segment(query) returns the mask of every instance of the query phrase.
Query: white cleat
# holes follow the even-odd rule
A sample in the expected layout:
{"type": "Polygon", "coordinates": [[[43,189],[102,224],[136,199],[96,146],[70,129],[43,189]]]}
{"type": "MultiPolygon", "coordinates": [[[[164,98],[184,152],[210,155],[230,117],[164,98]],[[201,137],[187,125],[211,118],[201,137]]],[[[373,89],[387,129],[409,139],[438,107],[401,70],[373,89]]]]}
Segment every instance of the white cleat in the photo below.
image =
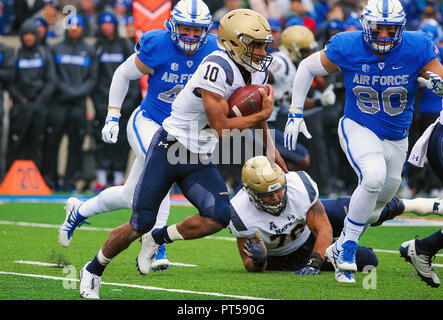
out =
{"type": "Polygon", "coordinates": [[[326,250],[325,254],[328,260],[330,261],[334,268],[335,272],[335,278],[337,282],[350,283],[355,283],[355,279],[354,274],[353,272],[345,271],[343,271],[338,268],[337,261],[339,257],[340,251],[338,251],[336,247],[336,243],[332,243],[326,250]]]}
{"type": "Polygon", "coordinates": [[[101,277],[97,275],[93,274],[86,270],[87,265],[91,262],[87,262],[81,270],[80,273],[80,296],[84,298],[91,299],[100,299],[99,296],[99,290],[101,283],[101,277]]]}
{"type": "Polygon", "coordinates": [[[68,247],[71,241],[73,233],[76,228],[80,226],[84,223],[88,224],[85,220],[85,218],[78,213],[78,209],[83,202],[75,197],[72,197],[67,200],[65,207],[66,214],[64,222],[59,229],[58,240],[60,244],[64,247],[68,247]]]}
{"type": "Polygon", "coordinates": [[[420,278],[431,287],[440,287],[440,281],[433,268],[431,262],[432,256],[416,247],[416,240],[414,239],[402,243],[399,250],[401,255],[407,262],[411,263],[417,272],[420,278]]]}
{"type": "Polygon", "coordinates": [[[158,252],[160,246],[155,242],[152,236],[152,229],[151,231],[143,235],[140,239],[141,244],[141,248],[139,253],[136,259],[136,263],[140,274],[145,275],[149,273],[153,262],[158,252]]]}

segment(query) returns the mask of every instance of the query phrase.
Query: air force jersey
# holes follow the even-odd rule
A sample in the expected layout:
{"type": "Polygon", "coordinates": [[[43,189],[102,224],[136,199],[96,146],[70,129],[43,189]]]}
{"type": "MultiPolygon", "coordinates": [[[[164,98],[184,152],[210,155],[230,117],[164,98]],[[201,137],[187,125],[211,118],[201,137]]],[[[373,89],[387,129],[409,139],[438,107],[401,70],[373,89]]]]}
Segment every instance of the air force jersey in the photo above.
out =
{"type": "Polygon", "coordinates": [[[318,199],[318,189],[316,183],[312,180],[308,174],[303,171],[286,173],[287,187],[287,201],[286,206],[282,211],[279,216],[274,216],[264,211],[257,209],[250,199],[247,192],[242,188],[231,200],[231,220],[228,228],[233,235],[239,238],[244,238],[252,235],[258,231],[262,237],[267,249],[268,255],[273,256],[279,256],[286,255],[297,250],[300,246],[306,242],[311,232],[306,225],[306,215],[309,210],[318,199]]]}
{"type": "Polygon", "coordinates": [[[217,43],[217,36],[212,34],[208,35],[207,42],[202,44],[198,51],[190,57],[181,51],[171,38],[170,33],[166,30],[153,30],[143,34],[135,46],[135,50],[139,59],[153,70],[153,74],[148,76],[148,90],[146,95],[141,104],[143,115],[153,120],[159,124],[162,124],[163,120],[170,115],[172,103],[178,94],[183,88],[197,68],[200,63],[207,55],[215,50],[219,50],[217,43]]]}
{"type": "Polygon", "coordinates": [[[399,140],[407,137],[412,120],[415,99],[418,87],[417,79],[422,68],[433,59],[437,57],[438,50],[428,35],[422,32],[405,31],[401,42],[390,52],[382,58],[375,54],[363,40],[362,31],[338,32],[325,47],[324,52],[329,60],[339,66],[344,77],[346,93],[346,100],[344,112],[344,116],[351,119],[373,131],[380,139],[399,140]]]}
{"type": "MultiPolygon", "coordinates": [[[[213,152],[218,141],[218,135],[214,130],[210,130],[209,123],[203,105],[201,97],[196,89],[201,88],[216,93],[222,96],[228,101],[235,90],[246,85],[239,69],[225,51],[215,51],[205,58],[184,88],[173,102],[172,107],[171,116],[164,120],[163,127],[169,134],[173,136],[190,151],[196,153],[208,154],[213,152]]],[[[251,84],[263,85],[267,83],[268,72],[255,72],[251,74],[251,84]]]]}

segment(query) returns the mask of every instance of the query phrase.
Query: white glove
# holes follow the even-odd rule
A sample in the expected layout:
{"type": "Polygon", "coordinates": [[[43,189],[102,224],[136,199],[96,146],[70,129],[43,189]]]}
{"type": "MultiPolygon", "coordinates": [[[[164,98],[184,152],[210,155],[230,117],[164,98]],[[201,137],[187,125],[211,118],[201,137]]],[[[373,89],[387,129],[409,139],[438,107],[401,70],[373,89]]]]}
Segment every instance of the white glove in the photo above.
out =
{"type": "Polygon", "coordinates": [[[333,90],[334,89],[334,85],[332,84],[330,84],[323,92],[320,98],[321,105],[325,107],[328,107],[334,105],[336,100],[336,96],[333,90]]]}
{"type": "Polygon", "coordinates": [[[426,72],[430,78],[426,79],[422,77],[418,77],[417,80],[419,83],[423,85],[434,93],[438,95],[443,97],[443,80],[436,74],[429,71],[426,72]]]}
{"type": "Polygon", "coordinates": [[[299,107],[292,107],[289,109],[288,118],[284,132],[284,146],[290,151],[294,151],[296,148],[296,144],[299,132],[303,133],[307,139],[311,139],[312,137],[308,131],[305,123],[303,117],[303,108],[299,107]]]}
{"type": "Polygon", "coordinates": [[[107,116],[106,119],[105,124],[102,130],[102,139],[105,143],[112,144],[116,143],[118,138],[119,128],[119,117],[115,117],[107,116]]]}

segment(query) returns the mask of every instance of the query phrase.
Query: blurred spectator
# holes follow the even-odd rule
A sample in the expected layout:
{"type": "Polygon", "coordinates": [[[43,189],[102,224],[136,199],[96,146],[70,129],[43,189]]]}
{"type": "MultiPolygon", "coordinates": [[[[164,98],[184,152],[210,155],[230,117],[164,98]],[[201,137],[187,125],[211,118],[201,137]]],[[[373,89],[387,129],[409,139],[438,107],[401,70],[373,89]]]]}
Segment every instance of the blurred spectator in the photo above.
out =
{"type": "MultiPolygon", "coordinates": [[[[117,144],[108,144],[103,141],[101,131],[105,123],[106,116],[108,111],[109,89],[114,73],[118,66],[128,58],[133,52],[133,46],[125,39],[119,36],[118,31],[118,23],[116,18],[111,12],[105,12],[100,15],[99,22],[99,35],[95,47],[98,63],[98,80],[95,88],[91,96],[95,107],[95,114],[94,125],[96,170],[97,178],[94,190],[97,193],[108,187],[108,176],[112,176],[112,183],[109,185],[120,185],[124,184],[128,156],[130,148],[127,139],[118,139],[117,144]]],[[[133,110],[138,106],[140,94],[140,90],[133,92],[129,91],[125,99],[126,103],[121,110],[120,129],[125,136],[126,125],[133,110]]]]}
{"type": "Polygon", "coordinates": [[[85,134],[86,120],[86,98],[95,87],[98,73],[94,49],[83,40],[83,30],[85,26],[85,22],[81,15],[73,15],[67,21],[67,27],[65,39],[52,46],[51,50],[55,60],[57,79],[56,90],[50,106],[48,121],[48,133],[46,141],[45,156],[43,175],[50,189],[59,189],[57,172],[58,166],[58,151],[63,134],[67,133],[69,141],[68,158],[63,185],[64,190],[70,192],[76,191],[75,185],[81,174],[83,161],[82,147],[85,134]]]}
{"type": "Polygon", "coordinates": [[[224,6],[223,6],[214,12],[213,17],[213,21],[215,22],[219,22],[222,17],[227,13],[233,10],[241,8],[246,8],[247,6],[247,1],[245,0],[224,0],[224,6]]]}
{"type": "Polygon", "coordinates": [[[327,13],[329,12],[330,8],[330,2],[326,0],[320,0],[316,1],[314,9],[315,15],[314,14],[316,24],[318,28],[322,28],[327,19],[327,13]]]}
{"type": "Polygon", "coordinates": [[[126,37],[130,42],[133,45],[135,45],[136,41],[136,30],[135,26],[134,17],[132,16],[128,16],[126,19],[126,26],[125,24],[126,32],[126,37]]]}
{"type": "Polygon", "coordinates": [[[297,16],[293,16],[289,18],[288,18],[286,22],[286,28],[295,25],[304,25],[303,20],[301,17],[297,16]]]}
{"type": "Polygon", "coordinates": [[[356,12],[351,12],[351,13],[346,20],[344,24],[344,27],[346,31],[351,31],[362,30],[363,28],[360,21],[360,14],[359,14],[356,12]]]}
{"type": "Polygon", "coordinates": [[[13,101],[13,105],[10,111],[10,117],[9,140],[7,158],[7,167],[9,168],[16,159],[28,159],[33,160],[37,167],[41,170],[42,166],[44,139],[46,126],[46,119],[48,111],[47,106],[50,100],[56,81],[55,77],[54,62],[49,52],[43,47],[39,45],[39,36],[33,19],[29,19],[22,24],[20,32],[21,47],[17,48],[14,53],[15,73],[14,80],[8,85],[8,90],[13,101]]]}
{"type": "Polygon", "coordinates": [[[1,1],[0,2],[0,34],[6,34],[10,33],[12,28],[13,28],[14,18],[14,0],[3,0],[1,1]]]}
{"type": "Polygon", "coordinates": [[[119,26],[123,26],[126,25],[127,19],[128,16],[132,16],[132,0],[116,0],[116,2],[114,10],[116,13],[116,17],[119,26]]]}
{"type": "Polygon", "coordinates": [[[4,161],[3,153],[4,149],[4,135],[6,131],[3,125],[4,123],[5,109],[4,92],[7,87],[11,81],[13,81],[15,73],[15,63],[13,50],[9,48],[4,44],[0,42],[0,181],[3,177],[6,169],[6,165],[4,161]]]}
{"type": "Polygon", "coordinates": [[[48,25],[46,21],[43,17],[39,15],[35,15],[33,18],[34,22],[36,26],[39,38],[40,44],[40,45],[45,46],[47,45],[47,39],[48,29],[48,25]]]}
{"type": "Polygon", "coordinates": [[[360,0],[340,0],[335,4],[339,6],[340,6],[342,10],[344,15],[340,20],[345,21],[343,20],[347,19],[351,12],[355,12],[359,10],[360,0]]]}
{"type": "Polygon", "coordinates": [[[327,27],[328,37],[330,38],[340,32],[344,31],[345,29],[345,28],[341,20],[335,19],[328,21],[327,27]]]}
{"type": "Polygon", "coordinates": [[[267,19],[272,17],[273,18],[280,18],[284,15],[282,14],[284,13],[280,7],[278,7],[275,0],[249,0],[248,2],[251,9],[259,13],[265,17],[267,19]]]}
{"type": "Polygon", "coordinates": [[[94,0],[81,0],[80,3],[80,13],[85,21],[85,24],[83,32],[85,37],[94,37],[97,35],[98,29],[98,16],[96,12],[96,5],[94,0]]]}
{"type": "Polygon", "coordinates": [[[26,20],[31,17],[41,9],[44,7],[44,0],[14,0],[14,22],[13,27],[14,31],[19,32],[22,23],[26,20]]]}
{"type": "Polygon", "coordinates": [[[269,18],[268,21],[271,27],[271,32],[274,39],[274,42],[268,46],[268,52],[272,52],[278,50],[278,49],[280,45],[280,38],[282,30],[282,25],[279,19],[275,18],[269,18]]]}
{"type": "Polygon", "coordinates": [[[43,18],[47,25],[47,38],[53,38],[51,37],[61,38],[64,36],[63,21],[63,17],[60,11],[60,8],[56,0],[44,0],[45,4],[43,8],[35,15],[32,17],[35,18],[39,17],[43,18]]]}

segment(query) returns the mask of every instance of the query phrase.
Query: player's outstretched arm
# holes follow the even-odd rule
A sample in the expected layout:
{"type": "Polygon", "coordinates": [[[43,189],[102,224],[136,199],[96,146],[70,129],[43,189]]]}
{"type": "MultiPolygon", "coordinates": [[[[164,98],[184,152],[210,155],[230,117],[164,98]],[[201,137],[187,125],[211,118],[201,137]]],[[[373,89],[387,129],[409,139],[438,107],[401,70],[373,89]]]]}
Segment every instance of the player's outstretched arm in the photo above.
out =
{"type": "Polygon", "coordinates": [[[228,118],[229,108],[226,99],[222,96],[214,92],[200,88],[199,90],[201,95],[204,108],[207,118],[212,129],[216,131],[219,137],[229,135],[229,130],[237,129],[241,130],[249,128],[254,128],[261,126],[261,122],[266,121],[271,115],[273,108],[273,91],[271,86],[269,86],[270,92],[266,99],[271,102],[266,103],[264,99],[261,111],[247,116],[228,118]]]}
{"type": "Polygon", "coordinates": [[[152,72],[152,69],[144,64],[134,53],[124,62],[118,67],[114,73],[109,92],[109,96],[108,113],[106,118],[105,125],[102,130],[102,138],[105,143],[116,143],[118,138],[119,126],[120,112],[122,104],[126,96],[129,86],[130,81],[138,79],[144,75],[152,72]]]}
{"type": "Polygon", "coordinates": [[[326,56],[323,50],[313,54],[301,62],[294,78],[292,90],[292,98],[287,121],[284,133],[284,146],[291,151],[295,150],[299,132],[302,132],[309,140],[311,137],[303,118],[303,113],[305,100],[313,80],[315,76],[325,76],[330,74],[339,70],[338,66],[329,60],[326,56]]]}
{"type": "Polygon", "coordinates": [[[320,200],[317,200],[315,204],[310,208],[306,215],[306,222],[308,227],[316,237],[316,241],[309,260],[306,266],[298,270],[295,274],[304,275],[316,275],[320,273],[320,268],[325,258],[325,252],[327,248],[332,242],[333,236],[332,229],[323,205],[320,200]]]}

